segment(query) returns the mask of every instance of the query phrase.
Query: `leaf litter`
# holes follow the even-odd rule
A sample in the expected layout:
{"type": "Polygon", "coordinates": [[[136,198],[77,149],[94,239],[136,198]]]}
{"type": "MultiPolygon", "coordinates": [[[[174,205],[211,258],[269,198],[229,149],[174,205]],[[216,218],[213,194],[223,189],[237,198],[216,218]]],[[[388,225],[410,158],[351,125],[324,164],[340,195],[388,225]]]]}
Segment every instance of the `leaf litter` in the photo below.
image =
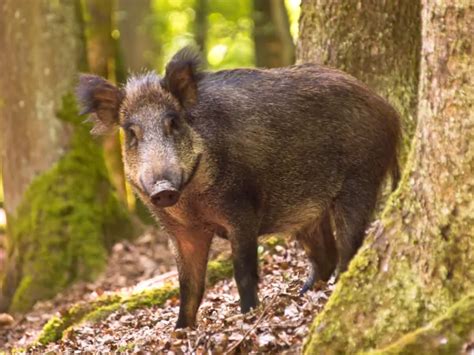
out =
{"type": "MultiPolygon", "coordinates": [[[[128,353],[145,351],[175,354],[242,353],[295,353],[300,352],[314,316],[321,311],[334,287],[332,283],[320,283],[303,295],[298,294],[310,269],[305,253],[294,240],[288,240],[284,246],[278,245],[271,250],[259,249],[261,255],[259,296],[261,303],[258,308],[245,315],[240,314],[238,291],[233,279],[221,281],[207,289],[199,311],[196,329],[174,329],[179,309],[179,297],[170,298],[164,306],[138,309],[130,312],[123,308],[112,313],[99,322],[81,324],[69,330],[60,341],[43,346],[34,346],[29,350],[43,352],[56,352],[77,351],[104,352],[114,351],[128,353]]],[[[25,347],[32,342],[46,320],[59,310],[75,302],[95,298],[100,292],[113,291],[139,284],[146,286],[153,285],[152,281],[167,271],[171,277],[177,277],[169,261],[156,263],[149,262],[144,268],[144,257],[150,253],[153,243],[148,235],[135,242],[115,247],[105,276],[95,284],[76,285],[76,290],[68,292],[52,301],[42,303],[9,329],[15,336],[5,336],[5,329],[0,329],[0,341],[7,339],[7,350],[17,347],[25,347]],[[24,333],[21,337],[13,330],[17,324],[24,333]],[[133,263],[140,263],[133,272],[133,263]],[[125,269],[121,262],[126,263],[125,269]]],[[[219,249],[227,247],[220,244],[219,249]]]]}

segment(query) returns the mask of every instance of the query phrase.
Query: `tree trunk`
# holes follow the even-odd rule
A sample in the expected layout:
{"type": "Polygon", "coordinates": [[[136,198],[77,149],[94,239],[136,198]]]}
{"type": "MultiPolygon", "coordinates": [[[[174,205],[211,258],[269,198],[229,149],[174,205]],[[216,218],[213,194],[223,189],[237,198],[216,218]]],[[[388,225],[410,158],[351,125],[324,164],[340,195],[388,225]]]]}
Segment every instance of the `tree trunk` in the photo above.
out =
{"type": "MultiPolygon", "coordinates": [[[[106,78],[113,82],[117,81],[117,67],[118,47],[117,40],[112,37],[113,32],[116,28],[114,19],[115,5],[115,0],[88,0],[85,2],[88,14],[86,24],[87,32],[87,52],[89,67],[91,72],[106,78]]],[[[123,167],[119,132],[103,138],[103,147],[105,155],[105,160],[113,186],[115,187],[121,200],[125,203],[127,202],[127,196],[124,171],[123,167]]]]}
{"type": "Polygon", "coordinates": [[[269,68],[287,66],[294,63],[295,52],[293,40],[290,33],[290,26],[287,11],[283,0],[254,0],[254,40],[255,46],[256,66],[269,68]]]}
{"type": "Polygon", "coordinates": [[[120,40],[121,48],[127,49],[122,51],[121,55],[123,56],[125,68],[132,72],[137,72],[144,69],[153,69],[157,57],[159,56],[160,48],[151,36],[152,30],[149,22],[149,17],[151,13],[151,0],[118,0],[118,26],[120,33],[120,40]]]}
{"type": "Polygon", "coordinates": [[[404,141],[402,145],[402,161],[405,160],[416,124],[416,118],[421,36],[420,27],[420,0],[389,0],[385,1],[375,0],[358,1],[330,0],[303,0],[301,5],[300,36],[297,52],[297,62],[316,62],[334,67],[346,71],[364,82],[394,105],[402,116],[404,127],[404,141]]]}
{"type": "MultiPolygon", "coordinates": [[[[154,68],[157,56],[159,58],[160,47],[159,43],[151,35],[153,29],[150,20],[150,14],[152,10],[150,0],[118,0],[118,13],[117,20],[120,33],[120,51],[118,58],[123,59],[122,67],[131,72],[136,73],[145,70],[150,70],[154,68]]],[[[148,209],[141,200],[135,197],[129,188],[128,195],[129,207],[133,208],[135,214],[139,217],[140,221],[148,225],[156,225],[156,221],[153,218],[148,209]]],[[[118,75],[119,80],[126,80],[126,74],[125,71],[118,75]]]]}
{"type": "Polygon", "coordinates": [[[474,287],[474,163],[473,57],[474,6],[463,0],[424,0],[422,16],[423,39],[417,128],[412,148],[400,187],[390,200],[382,217],[369,232],[366,241],[346,272],[342,276],[324,310],[315,320],[305,349],[307,353],[345,352],[349,353],[388,346],[388,350],[412,351],[408,353],[430,353],[426,348],[447,353],[458,353],[467,341],[474,326],[474,303],[471,298],[474,287]],[[403,335],[429,323],[429,326],[410,334],[389,346],[403,335]],[[464,312],[463,319],[458,318],[464,312]]]}
{"type": "Polygon", "coordinates": [[[196,0],[195,9],[195,35],[196,43],[200,51],[204,54],[203,58],[205,61],[207,52],[206,43],[207,36],[208,30],[208,23],[207,19],[208,11],[208,0],[196,0]]]}
{"type": "Polygon", "coordinates": [[[108,248],[120,237],[131,233],[131,225],[125,210],[120,207],[110,185],[100,147],[88,134],[89,126],[82,123],[84,118],[78,116],[73,93],[77,72],[86,70],[83,31],[78,0],[49,1],[4,0],[1,6],[0,38],[1,44],[0,65],[4,69],[0,82],[2,128],[3,156],[3,171],[8,230],[7,266],[2,282],[0,310],[25,311],[38,300],[51,297],[76,279],[91,279],[105,267],[108,248]]]}

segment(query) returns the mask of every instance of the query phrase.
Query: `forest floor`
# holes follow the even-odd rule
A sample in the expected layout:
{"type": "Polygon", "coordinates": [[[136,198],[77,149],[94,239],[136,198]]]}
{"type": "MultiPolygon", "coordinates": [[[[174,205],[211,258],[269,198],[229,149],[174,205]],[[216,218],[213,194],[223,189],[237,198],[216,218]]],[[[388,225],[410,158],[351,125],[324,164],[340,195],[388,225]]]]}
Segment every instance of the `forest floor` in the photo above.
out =
{"type": "MultiPolygon", "coordinates": [[[[283,245],[277,245],[271,249],[261,249],[261,277],[259,294],[261,301],[259,308],[246,315],[240,314],[237,289],[233,279],[223,280],[208,288],[199,312],[197,329],[174,330],[179,307],[179,298],[173,297],[162,306],[156,306],[128,311],[123,307],[97,322],[83,322],[77,325],[61,340],[42,346],[36,345],[31,348],[45,323],[55,315],[60,315],[72,305],[80,301],[88,302],[106,294],[128,290],[154,287],[165,279],[176,280],[177,276],[172,258],[163,236],[154,232],[148,232],[134,242],[121,242],[114,247],[107,269],[102,277],[94,283],[78,283],[52,300],[38,303],[31,312],[0,327],[0,350],[26,349],[43,352],[87,351],[98,352],[114,351],[129,352],[145,351],[182,353],[265,352],[281,352],[294,353],[300,351],[314,316],[321,310],[333,289],[333,285],[320,284],[302,296],[298,294],[308,271],[308,264],[303,250],[293,241],[289,240],[283,245]]],[[[228,248],[226,241],[221,241],[214,249],[214,255],[228,248]]]]}

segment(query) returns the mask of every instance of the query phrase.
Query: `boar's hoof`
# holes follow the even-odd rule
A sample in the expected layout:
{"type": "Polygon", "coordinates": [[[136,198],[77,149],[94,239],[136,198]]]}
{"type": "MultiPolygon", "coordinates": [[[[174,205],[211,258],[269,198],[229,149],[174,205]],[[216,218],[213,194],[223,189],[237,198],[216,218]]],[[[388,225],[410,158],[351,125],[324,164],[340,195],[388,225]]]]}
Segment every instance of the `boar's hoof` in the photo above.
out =
{"type": "Polygon", "coordinates": [[[156,185],[154,190],[150,197],[153,204],[158,207],[168,207],[172,206],[178,202],[180,195],[179,191],[176,190],[171,184],[167,183],[160,183],[156,185]]]}
{"type": "Polygon", "coordinates": [[[308,291],[308,290],[312,289],[315,284],[320,278],[318,274],[317,268],[313,263],[311,266],[310,272],[307,279],[302,287],[300,291],[300,295],[302,295],[308,291]]]}
{"type": "Polygon", "coordinates": [[[300,291],[300,295],[301,295],[305,294],[308,290],[312,289],[315,283],[315,281],[310,275],[302,287],[300,291]]]}

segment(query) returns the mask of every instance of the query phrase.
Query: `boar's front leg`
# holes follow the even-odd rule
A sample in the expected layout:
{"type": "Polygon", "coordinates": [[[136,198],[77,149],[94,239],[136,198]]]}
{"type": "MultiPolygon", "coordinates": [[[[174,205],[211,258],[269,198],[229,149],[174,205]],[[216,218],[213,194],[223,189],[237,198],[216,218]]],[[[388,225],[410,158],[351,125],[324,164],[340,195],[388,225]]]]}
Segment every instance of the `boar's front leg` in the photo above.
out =
{"type": "Polygon", "coordinates": [[[180,309],[176,328],[193,327],[195,324],[197,312],[203,296],[208,255],[212,239],[212,234],[187,231],[175,232],[173,240],[174,249],[178,267],[180,291],[180,309]]]}
{"type": "Polygon", "coordinates": [[[252,308],[256,308],[258,304],[258,256],[257,233],[250,220],[246,220],[247,227],[238,227],[229,233],[229,239],[231,243],[234,271],[234,275],[238,289],[240,298],[240,304],[242,313],[246,313],[252,308]]]}

